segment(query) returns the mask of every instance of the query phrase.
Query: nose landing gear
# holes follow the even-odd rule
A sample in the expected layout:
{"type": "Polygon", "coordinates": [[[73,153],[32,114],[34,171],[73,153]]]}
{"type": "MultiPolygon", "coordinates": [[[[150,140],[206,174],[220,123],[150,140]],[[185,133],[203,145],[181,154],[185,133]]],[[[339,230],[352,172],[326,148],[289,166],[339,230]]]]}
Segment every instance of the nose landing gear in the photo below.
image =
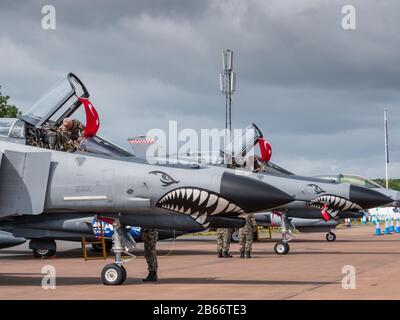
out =
{"type": "Polygon", "coordinates": [[[101,274],[102,280],[104,285],[119,285],[126,281],[127,274],[126,270],[121,263],[121,265],[120,265],[116,263],[112,264],[109,264],[104,267],[101,274]]]}
{"type": "Polygon", "coordinates": [[[112,242],[112,249],[115,255],[115,263],[106,265],[103,269],[101,273],[101,278],[104,285],[120,285],[126,281],[127,275],[126,269],[124,268],[123,264],[128,262],[137,257],[130,253],[134,249],[136,244],[131,236],[124,226],[120,224],[119,219],[113,220],[113,227],[115,231],[113,235],[112,242]],[[122,258],[122,253],[129,255],[131,258],[124,260],[122,258]]]}
{"type": "Polygon", "coordinates": [[[285,255],[289,253],[290,247],[288,243],[292,238],[288,238],[292,236],[291,234],[291,230],[295,228],[294,227],[290,220],[289,220],[285,212],[274,212],[274,214],[277,214],[281,219],[281,228],[282,240],[276,243],[274,247],[274,250],[277,255],[285,255]]]}
{"type": "Polygon", "coordinates": [[[286,255],[289,251],[290,248],[288,243],[283,241],[280,241],[275,244],[274,249],[275,253],[279,255],[286,255]]]}

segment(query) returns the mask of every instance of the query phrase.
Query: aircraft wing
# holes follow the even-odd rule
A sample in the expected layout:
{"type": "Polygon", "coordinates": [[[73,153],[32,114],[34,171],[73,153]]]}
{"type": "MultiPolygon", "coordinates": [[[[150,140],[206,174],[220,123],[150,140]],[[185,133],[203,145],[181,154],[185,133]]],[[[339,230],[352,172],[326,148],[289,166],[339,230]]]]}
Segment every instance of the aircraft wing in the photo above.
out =
{"type": "Polygon", "coordinates": [[[51,162],[51,153],[46,151],[40,152],[25,152],[9,150],[0,151],[0,218],[15,215],[36,215],[43,213],[51,162]]]}

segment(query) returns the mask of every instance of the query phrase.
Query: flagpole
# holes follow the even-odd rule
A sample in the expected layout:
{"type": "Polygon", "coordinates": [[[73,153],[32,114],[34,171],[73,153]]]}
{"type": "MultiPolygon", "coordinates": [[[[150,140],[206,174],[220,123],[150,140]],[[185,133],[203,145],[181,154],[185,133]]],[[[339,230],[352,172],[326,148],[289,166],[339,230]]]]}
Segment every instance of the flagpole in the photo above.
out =
{"type": "Polygon", "coordinates": [[[388,188],[389,187],[388,172],[389,154],[388,149],[388,137],[387,118],[387,111],[388,110],[384,109],[384,123],[385,141],[385,170],[386,188],[388,188]]]}

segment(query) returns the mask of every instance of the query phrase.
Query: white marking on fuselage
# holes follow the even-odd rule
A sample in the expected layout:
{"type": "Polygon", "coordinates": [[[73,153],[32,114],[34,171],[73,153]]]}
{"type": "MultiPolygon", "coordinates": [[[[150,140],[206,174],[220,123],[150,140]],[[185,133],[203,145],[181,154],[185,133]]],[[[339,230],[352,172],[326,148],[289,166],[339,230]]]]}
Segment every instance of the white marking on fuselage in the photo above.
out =
{"type": "Polygon", "coordinates": [[[208,215],[204,214],[202,215],[195,220],[200,224],[203,224],[205,221],[207,217],[207,216],[208,215]]]}
{"type": "Polygon", "coordinates": [[[187,199],[189,199],[191,195],[193,190],[191,189],[186,189],[186,195],[187,199]]]}
{"type": "Polygon", "coordinates": [[[200,199],[199,204],[200,205],[206,200],[208,196],[208,192],[204,191],[201,191],[200,195],[200,199]]]}
{"type": "Polygon", "coordinates": [[[196,189],[194,189],[193,192],[193,202],[196,202],[200,194],[200,190],[196,189]]]}
{"type": "Polygon", "coordinates": [[[223,211],[229,204],[230,203],[226,200],[222,198],[219,198],[218,200],[218,204],[215,210],[212,214],[213,215],[217,214],[223,211]]]}
{"type": "Polygon", "coordinates": [[[95,196],[64,196],[64,201],[74,201],[91,200],[106,200],[109,198],[105,195],[99,195],[95,196]]]}
{"type": "Polygon", "coordinates": [[[215,203],[218,199],[218,197],[216,195],[212,194],[211,193],[207,204],[207,208],[210,207],[215,204],[215,203]]]}

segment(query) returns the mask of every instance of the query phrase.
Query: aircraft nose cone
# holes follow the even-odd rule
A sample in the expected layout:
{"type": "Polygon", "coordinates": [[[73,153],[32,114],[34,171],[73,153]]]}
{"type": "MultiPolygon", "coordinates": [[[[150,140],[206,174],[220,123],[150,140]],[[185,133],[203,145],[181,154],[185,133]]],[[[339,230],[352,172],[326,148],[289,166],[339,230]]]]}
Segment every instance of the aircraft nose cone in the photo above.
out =
{"type": "Polygon", "coordinates": [[[359,205],[364,209],[368,209],[373,208],[387,204],[393,201],[390,197],[387,196],[382,193],[366,188],[354,185],[350,185],[350,196],[349,200],[359,205]]]}
{"type": "Polygon", "coordinates": [[[255,212],[269,209],[283,205],[290,202],[294,201],[294,198],[281,190],[271,185],[259,180],[241,175],[225,172],[222,177],[221,184],[221,188],[220,192],[222,196],[236,202],[246,212],[255,212]]]}

